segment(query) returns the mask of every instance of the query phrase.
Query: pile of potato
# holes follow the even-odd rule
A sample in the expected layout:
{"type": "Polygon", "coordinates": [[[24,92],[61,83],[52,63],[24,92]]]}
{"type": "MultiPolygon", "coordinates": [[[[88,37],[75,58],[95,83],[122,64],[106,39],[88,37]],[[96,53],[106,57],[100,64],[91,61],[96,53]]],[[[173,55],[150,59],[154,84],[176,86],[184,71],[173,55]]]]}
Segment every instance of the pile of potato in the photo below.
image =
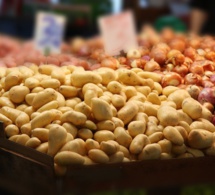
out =
{"type": "Polygon", "coordinates": [[[87,71],[82,67],[70,66],[57,67],[53,65],[45,65],[37,66],[32,64],[28,67],[23,66],[12,68],[0,67],[0,85],[1,89],[0,104],[0,120],[4,122],[6,136],[10,140],[47,154],[54,158],[56,175],[65,175],[68,166],[76,164],[88,165],[98,163],[111,163],[137,161],[152,159],[164,159],[194,157],[198,157],[206,155],[215,155],[215,144],[214,137],[215,127],[210,121],[213,116],[211,112],[190,96],[186,90],[171,86],[163,88],[160,83],[161,75],[151,72],[146,72],[139,68],[126,69],[122,68],[115,70],[103,67],[92,71],[87,71]]]}

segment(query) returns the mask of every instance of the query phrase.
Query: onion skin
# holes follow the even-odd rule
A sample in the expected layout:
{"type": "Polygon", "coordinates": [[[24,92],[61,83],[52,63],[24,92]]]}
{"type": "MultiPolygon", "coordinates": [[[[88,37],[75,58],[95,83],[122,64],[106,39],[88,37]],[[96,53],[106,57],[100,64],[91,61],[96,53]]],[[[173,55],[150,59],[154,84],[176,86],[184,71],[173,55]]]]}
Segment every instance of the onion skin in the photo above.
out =
{"type": "Polygon", "coordinates": [[[170,73],[166,73],[163,77],[161,81],[161,85],[164,87],[169,86],[180,86],[178,85],[182,84],[182,78],[179,74],[172,72],[168,72],[170,73]]]}
{"type": "Polygon", "coordinates": [[[201,104],[206,103],[204,102],[208,102],[212,104],[213,105],[215,105],[215,87],[211,88],[203,88],[203,90],[199,93],[198,100],[201,104]]]}
{"type": "Polygon", "coordinates": [[[202,106],[206,107],[210,112],[211,110],[212,115],[214,111],[214,107],[210,102],[206,102],[202,104],[204,105],[202,106]]]}
{"type": "Polygon", "coordinates": [[[184,79],[185,84],[189,85],[190,84],[201,85],[202,83],[202,77],[200,75],[192,73],[190,73],[186,75],[184,79]]]}
{"type": "Polygon", "coordinates": [[[210,80],[214,85],[215,83],[215,75],[214,73],[211,77],[210,75],[210,80]]]}
{"type": "Polygon", "coordinates": [[[214,115],[211,121],[215,126],[215,115],[214,115]]]}

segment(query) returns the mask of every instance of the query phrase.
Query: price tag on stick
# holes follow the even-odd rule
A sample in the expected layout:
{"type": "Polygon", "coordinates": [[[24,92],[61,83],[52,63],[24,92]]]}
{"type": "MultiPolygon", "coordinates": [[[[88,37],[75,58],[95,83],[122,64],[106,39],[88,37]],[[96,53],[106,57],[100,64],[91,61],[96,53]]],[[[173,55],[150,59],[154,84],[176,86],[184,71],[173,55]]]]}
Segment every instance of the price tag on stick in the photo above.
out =
{"type": "Polygon", "coordinates": [[[36,23],[34,37],[35,47],[44,54],[47,55],[50,53],[60,53],[61,49],[61,45],[63,37],[65,25],[66,20],[64,16],[49,13],[43,12],[38,12],[36,16],[36,23]]]}
{"type": "Polygon", "coordinates": [[[130,49],[134,49],[138,47],[138,45],[136,37],[136,32],[134,22],[133,15],[131,11],[126,11],[119,14],[118,14],[107,16],[100,17],[98,21],[101,34],[102,37],[104,42],[105,53],[109,55],[119,55],[121,51],[127,52],[130,49]]]}

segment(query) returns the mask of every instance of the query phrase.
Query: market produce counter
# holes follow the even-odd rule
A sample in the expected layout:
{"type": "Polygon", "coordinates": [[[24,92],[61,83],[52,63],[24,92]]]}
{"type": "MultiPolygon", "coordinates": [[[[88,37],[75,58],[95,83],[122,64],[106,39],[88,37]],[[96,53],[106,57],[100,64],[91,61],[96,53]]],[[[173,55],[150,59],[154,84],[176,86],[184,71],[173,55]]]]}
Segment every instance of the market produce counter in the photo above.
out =
{"type": "Polygon", "coordinates": [[[54,176],[53,159],[47,155],[30,148],[21,145],[13,142],[5,138],[3,126],[1,123],[0,134],[0,188],[14,194],[56,194],[65,194],[69,193],[82,194],[99,191],[114,189],[142,188],[177,187],[202,183],[214,183],[215,179],[214,175],[215,169],[215,157],[204,157],[180,159],[152,160],[147,160],[139,162],[135,162],[108,164],[70,166],[65,176],[61,177],[54,176]]]}

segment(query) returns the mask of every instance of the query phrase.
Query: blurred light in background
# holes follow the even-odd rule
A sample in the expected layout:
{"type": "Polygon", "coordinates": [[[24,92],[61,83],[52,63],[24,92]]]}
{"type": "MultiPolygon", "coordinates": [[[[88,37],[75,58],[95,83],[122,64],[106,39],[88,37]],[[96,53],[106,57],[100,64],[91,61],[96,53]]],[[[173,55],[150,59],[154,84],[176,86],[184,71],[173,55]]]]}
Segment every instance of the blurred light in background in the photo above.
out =
{"type": "Polygon", "coordinates": [[[118,13],[122,11],[123,0],[111,0],[112,4],[112,12],[114,13],[118,13]]]}

